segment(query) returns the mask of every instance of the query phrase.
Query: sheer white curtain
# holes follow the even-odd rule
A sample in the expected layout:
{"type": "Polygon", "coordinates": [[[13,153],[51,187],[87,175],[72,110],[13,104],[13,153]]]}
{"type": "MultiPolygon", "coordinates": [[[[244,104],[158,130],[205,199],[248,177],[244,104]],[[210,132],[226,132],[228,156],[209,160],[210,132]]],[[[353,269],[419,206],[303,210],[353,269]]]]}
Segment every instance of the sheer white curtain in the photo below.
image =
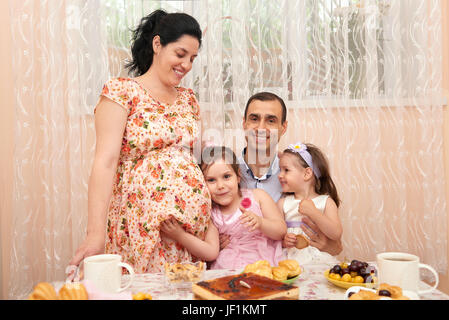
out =
{"type": "Polygon", "coordinates": [[[8,298],[23,298],[38,282],[64,279],[64,269],[84,235],[87,221],[87,183],[94,152],[95,134],[92,107],[98,98],[98,93],[108,76],[106,43],[101,24],[96,23],[100,14],[100,1],[44,1],[9,1],[10,9],[13,55],[15,128],[14,137],[14,171],[12,225],[8,230],[12,239],[9,267],[8,298]]]}
{"type": "Polygon", "coordinates": [[[298,140],[315,143],[328,155],[332,173],[342,199],[340,215],[344,228],[342,257],[374,260],[377,252],[391,250],[415,253],[442,273],[447,269],[447,224],[444,184],[441,84],[441,31],[440,0],[403,0],[399,1],[361,0],[205,1],[122,1],[116,0],[10,1],[12,24],[16,124],[15,132],[13,224],[10,231],[13,243],[10,265],[9,298],[24,297],[38,281],[63,280],[65,266],[83,237],[87,218],[87,184],[95,142],[92,111],[102,85],[108,77],[127,75],[123,67],[129,52],[130,29],[145,15],[157,8],[190,13],[198,19],[204,31],[203,46],[192,70],[182,85],[195,89],[202,107],[204,132],[240,152],[244,143],[241,126],[245,103],[253,93],[263,90],[278,93],[287,103],[289,127],[280,148],[298,140]]]}
{"type": "Polygon", "coordinates": [[[194,2],[193,14],[198,17],[205,30],[205,39],[199,62],[195,67],[193,87],[198,92],[208,128],[222,131],[218,138],[239,153],[244,142],[241,127],[244,107],[249,96],[258,91],[265,90],[277,93],[284,99],[288,107],[289,128],[281,143],[281,148],[298,140],[312,142],[324,150],[329,158],[333,175],[342,199],[340,214],[344,228],[343,243],[345,248],[339,258],[374,260],[377,252],[391,250],[415,253],[442,273],[447,269],[447,227],[443,151],[441,31],[440,2],[415,0],[402,1],[296,0],[279,1],[220,1],[212,5],[208,2],[194,2]]]}

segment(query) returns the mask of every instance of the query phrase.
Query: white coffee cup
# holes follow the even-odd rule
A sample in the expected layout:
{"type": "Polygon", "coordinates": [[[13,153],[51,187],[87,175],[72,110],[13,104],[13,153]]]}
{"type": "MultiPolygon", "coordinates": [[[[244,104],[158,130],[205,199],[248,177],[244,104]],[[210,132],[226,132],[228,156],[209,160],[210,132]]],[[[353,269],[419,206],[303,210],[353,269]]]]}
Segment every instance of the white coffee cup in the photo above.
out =
{"type": "Polygon", "coordinates": [[[132,283],[134,279],[134,270],[129,264],[121,262],[121,256],[114,254],[101,254],[88,257],[84,259],[84,279],[93,283],[96,288],[106,293],[116,293],[121,292],[128,288],[132,283]],[[125,287],[121,287],[122,271],[122,267],[126,268],[129,271],[130,277],[129,281],[125,287]]]}
{"type": "Polygon", "coordinates": [[[418,294],[423,294],[431,292],[437,288],[439,281],[438,273],[429,265],[420,263],[418,256],[406,253],[398,252],[387,252],[383,253],[377,254],[377,262],[379,283],[386,283],[390,285],[398,286],[405,290],[416,292],[418,294]],[[432,288],[425,290],[419,290],[420,277],[419,270],[422,268],[427,269],[431,271],[435,278],[435,283],[432,288]]]}

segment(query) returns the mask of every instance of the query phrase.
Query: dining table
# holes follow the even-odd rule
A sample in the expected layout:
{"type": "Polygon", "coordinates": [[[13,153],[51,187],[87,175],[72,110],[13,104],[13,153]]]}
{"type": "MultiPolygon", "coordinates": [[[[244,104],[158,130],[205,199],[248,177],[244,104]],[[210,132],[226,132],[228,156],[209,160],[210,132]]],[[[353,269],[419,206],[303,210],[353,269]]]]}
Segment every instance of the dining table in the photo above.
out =
{"type": "MultiPolygon", "coordinates": [[[[325,271],[331,267],[325,264],[306,264],[302,266],[302,271],[299,277],[291,284],[299,287],[299,300],[345,300],[346,289],[338,287],[328,281],[324,275],[325,271]]],[[[153,300],[193,300],[194,298],[191,287],[180,287],[168,285],[163,273],[146,273],[142,274],[135,274],[134,279],[131,285],[128,289],[132,294],[136,294],[140,292],[150,294],[153,300]]],[[[243,269],[218,269],[216,270],[206,270],[203,276],[203,280],[207,280],[241,273],[243,269]]],[[[419,296],[419,300],[449,300],[449,295],[437,289],[419,296]]],[[[424,290],[432,287],[425,282],[421,281],[419,290],[424,290]]],[[[128,283],[129,279],[129,275],[124,275],[122,278],[123,283],[128,283]]]]}

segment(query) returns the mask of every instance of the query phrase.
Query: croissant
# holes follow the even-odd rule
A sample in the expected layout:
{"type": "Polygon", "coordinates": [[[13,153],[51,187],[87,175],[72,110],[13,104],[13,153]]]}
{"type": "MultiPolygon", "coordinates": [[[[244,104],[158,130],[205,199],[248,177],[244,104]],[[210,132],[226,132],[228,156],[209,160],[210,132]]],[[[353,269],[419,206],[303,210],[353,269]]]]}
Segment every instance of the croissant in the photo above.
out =
{"type": "Polygon", "coordinates": [[[29,300],[58,300],[58,297],[54,288],[50,283],[45,282],[41,282],[36,285],[33,291],[29,296],[29,300]]]}
{"type": "Polygon", "coordinates": [[[88,300],[88,295],[86,289],[83,284],[79,283],[66,283],[59,291],[59,299],[62,300],[88,300]]]}
{"type": "Polygon", "coordinates": [[[279,266],[285,267],[288,271],[288,278],[294,277],[300,274],[302,270],[299,264],[296,260],[290,259],[286,259],[288,260],[283,260],[278,263],[278,267],[279,266]]]}
{"type": "Polygon", "coordinates": [[[281,281],[287,280],[288,274],[289,274],[289,270],[286,268],[282,266],[277,266],[279,267],[272,267],[272,269],[273,279],[281,281]]]}

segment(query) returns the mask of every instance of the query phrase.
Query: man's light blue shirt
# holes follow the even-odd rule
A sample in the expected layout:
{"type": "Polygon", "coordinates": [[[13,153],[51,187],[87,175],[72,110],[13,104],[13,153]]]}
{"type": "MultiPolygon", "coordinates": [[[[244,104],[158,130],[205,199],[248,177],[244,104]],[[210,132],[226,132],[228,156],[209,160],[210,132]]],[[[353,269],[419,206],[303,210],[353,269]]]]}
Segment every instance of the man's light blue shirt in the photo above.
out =
{"type": "Polygon", "coordinates": [[[241,188],[252,189],[262,189],[268,193],[276,203],[280,199],[282,192],[282,188],[278,179],[279,171],[280,173],[279,163],[279,159],[277,155],[276,155],[271,164],[267,172],[264,176],[260,177],[256,177],[245,161],[244,156],[246,148],[243,149],[241,157],[238,158],[239,168],[240,166],[241,179],[242,177],[240,184],[241,188]]]}

